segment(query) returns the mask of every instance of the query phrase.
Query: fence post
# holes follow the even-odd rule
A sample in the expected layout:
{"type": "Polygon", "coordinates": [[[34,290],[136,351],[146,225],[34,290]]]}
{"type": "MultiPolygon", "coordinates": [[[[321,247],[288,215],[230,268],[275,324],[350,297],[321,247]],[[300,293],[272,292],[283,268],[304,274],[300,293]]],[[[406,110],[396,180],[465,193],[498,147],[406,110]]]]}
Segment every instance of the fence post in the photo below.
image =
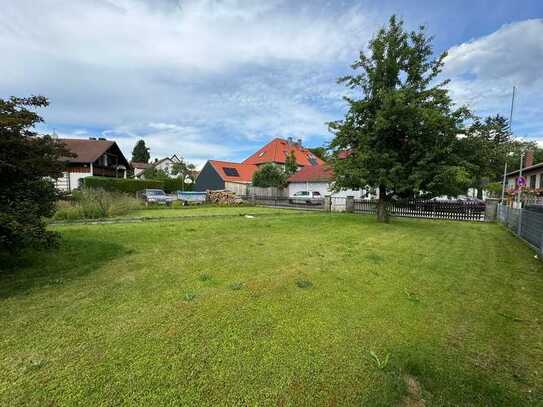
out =
{"type": "Polygon", "coordinates": [[[496,221],[497,213],[497,202],[494,200],[487,200],[486,202],[485,211],[485,215],[484,213],[485,219],[483,219],[487,222],[491,222],[496,221]]]}
{"type": "Polygon", "coordinates": [[[346,212],[350,213],[354,212],[354,196],[347,196],[346,199],[346,206],[345,208],[346,212]]]}
{"type": "Polygon", "coordinates": [[[519,211],[518,219],[517,234],[520,238],[521,237],[522,229],[522,214],[523,210],[522,206],[518,209],[519,211]]]}
{"type": "Polygon", "coordinates": [[[324,211],[327,212],[331,212],[331,206],[332,202],[331,195],[325,195],[324,200],[324,211]]]}

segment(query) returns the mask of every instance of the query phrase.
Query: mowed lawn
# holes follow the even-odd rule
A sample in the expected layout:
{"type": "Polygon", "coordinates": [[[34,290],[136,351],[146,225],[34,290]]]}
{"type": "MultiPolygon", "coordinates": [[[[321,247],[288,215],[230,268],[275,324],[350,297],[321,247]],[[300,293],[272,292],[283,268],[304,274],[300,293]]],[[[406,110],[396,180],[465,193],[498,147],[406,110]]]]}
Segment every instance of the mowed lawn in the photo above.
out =
{"type": "Polygon", "coordinates": [[[259,206],[236,206],[232,207],[224,206],[192,205],[187,207],[175,208],[169,208],[163,207],[144,209],[131,211],[126,217],[130,218],[135,217],[155,218],[182,217],[211,216],[232,216],[250,214],[256,215],[261,214],[273,215],[284,214],[290,214],[301,211],[294,209],[286,210],[282,208],[275,208],[259,206]]]}
{"type": "Polygon", "coordinates": [[[395,219],[388,225],[377,224],[372,216],[309,213],[278,216],[214,218],[113,225],[75,225],[55,227],[64,237],[59,251],[28,255],[21,262],[2,260],[0,279],[0,405],[414,405],[535,405],[543,403],[543,266],[531,250],[496,224],[395,219]]]}

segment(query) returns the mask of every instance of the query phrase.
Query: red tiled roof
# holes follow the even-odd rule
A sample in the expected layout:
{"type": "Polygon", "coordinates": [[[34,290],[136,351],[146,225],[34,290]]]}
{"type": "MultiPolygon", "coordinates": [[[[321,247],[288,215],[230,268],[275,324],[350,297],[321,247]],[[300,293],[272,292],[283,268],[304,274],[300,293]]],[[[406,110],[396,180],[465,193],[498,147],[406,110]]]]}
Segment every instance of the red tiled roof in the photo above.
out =
{"type": "Polygon", "coordinates": [[[311,166],[325,164],[322,160],[316,156],[307,149],[302,147],[296,143],[289,143],[287,140],[276,138],[245,160],[244,159],[243,164],[253,164],[257,165],[267,163],[278,163],[283,164],[286,162],[286,158],[290,151],[294,151],[296,159],[298,165],[303,166],[311,166]]]}
{"type": "Polygon", "coordinates": [[[111,147],[116,143],[109,140],[99,140],[77,139],[58,139],[58,141],[64,144],[67,150],[71,151],[76,157],[71,157],[63,158],[63,160],[72,163],[90,163],[95,161],[111,147]]]}
{"type": "Polygon", "coordinates": [[[333,170],[330,166],[326,165],[308,166],[301,169],[297,172],[288,178],[288,182],[327,182],[332,181],[334,177],[333,170]]]}
{"type": "Polygon", "coordinates": [[[337,157],[340,159],[345,159],[352,155],[352,151],[350,150],[343,150],[338,152],[337,157]]]}
{"type": "Polygon", "coordinates": [[[252,178],[253,174],[258,168],[256,165],[239,163],[228,162],[224,161],[210,160],[209,162],[217,172],[221,178],[225,181],[244,183],[248,183],[252,182],[252,178]],[[237,171],[238,176],[227,175],[224,168],[231,168],[237,171]]]}

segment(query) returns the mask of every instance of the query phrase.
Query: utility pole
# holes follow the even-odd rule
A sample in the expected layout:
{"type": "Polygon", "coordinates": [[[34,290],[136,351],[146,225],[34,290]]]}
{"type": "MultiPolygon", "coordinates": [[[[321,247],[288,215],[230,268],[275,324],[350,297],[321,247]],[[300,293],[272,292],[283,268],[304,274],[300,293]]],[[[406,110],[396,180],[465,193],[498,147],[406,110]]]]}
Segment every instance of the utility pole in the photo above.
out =
{"type": "MultiPolygon", "coordinates": [[[[514,105],[516,90],[516,86],[513,86],[513,91],[512,95],[510,112],[509,125],[509,130],[511,135],[513,134],[512,127],[514,105]]],[[[507,154],[506,156],[504,170],[501,199],[501,204],[503,205],[505,197],[505,192],[507,177],[507,154]]],[[[520,170],[522,173],[522,157],[521,160],[521,170],[520,170]]]]}

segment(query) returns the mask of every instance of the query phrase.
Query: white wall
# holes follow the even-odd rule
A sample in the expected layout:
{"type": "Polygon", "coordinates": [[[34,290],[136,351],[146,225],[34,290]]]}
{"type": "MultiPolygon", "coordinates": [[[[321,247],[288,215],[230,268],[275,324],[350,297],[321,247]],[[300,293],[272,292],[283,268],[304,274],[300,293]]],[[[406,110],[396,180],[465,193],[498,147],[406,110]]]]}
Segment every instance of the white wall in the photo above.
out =
{"type": "Polygon", "coordinates": [[[173,160],[170,158],[168,158],[163,161],[156,164],[155,167],[157,169],[164,170],[171,178],[176,177],[171,174],[173,164],[180,161],[175,159],[173,160]]]}
{"type": "Polygon", "coordinates": [[[85,173],[81,173],[73,172],[69,174],[70,176],[70,186],[71,190],[78,188],[79,188],[79,180],[83,178],[91,176],[91,172],[85,173]]]}
{"type": "Polygon", "coordinates": [[[234,182],[227,182],[229,181],[225,182],[225,190],[228,190],[234,192],[238,195],[243,196],[247,194],[247,189],[249,184],[238,183],[234,182]]]}
{"type": "Polygon", "coordinates": [[[323,197],[326,195],[330,195],[334,197],[342,197],[353,196],[357,199],[362,197],[363,190],[356,190],[347,189],[336,192],[331,192],[331,184],[326,182],[306,182],[302,183],[289,183],[288,190],[290,196],[297,192],[302,191],[318,191],[323,197]]]}
{"type": "Polygon", "coordinates": [[[288,190],[290,196],[300,191],[318,191],[323,197],[330,194],[329,189],[329,184],[326,182],[305,182],[303,183],[289,183],[288,190]]]}

